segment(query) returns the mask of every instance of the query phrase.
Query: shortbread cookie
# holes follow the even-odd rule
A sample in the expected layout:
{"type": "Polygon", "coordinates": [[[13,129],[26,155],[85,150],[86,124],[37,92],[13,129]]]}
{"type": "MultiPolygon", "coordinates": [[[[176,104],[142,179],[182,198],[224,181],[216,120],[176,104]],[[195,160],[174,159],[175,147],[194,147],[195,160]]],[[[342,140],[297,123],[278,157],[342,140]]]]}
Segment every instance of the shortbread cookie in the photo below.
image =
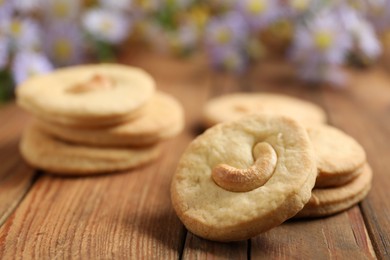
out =
{"type": "Polygon", "coordinates": [[[316,183],[316,187],[322,187],[339,186],[349,181],[359,173],[359,169],[365,164],[366,160],[365,151],[357,141],[340,130],[331,126],[323,125],[313,125],[307,128],[308,134],[313,144],[316,155],[317,166],[318,170],[318,175],[316,183]]]}
{"type": "Polygon", "coordinates": [[[101,128],[86,128],[66,126],[45,121],[39,120],[38,125],[47,132],[61,139],[71,142],[82,144],[105,146],[143,146],[152,144],[164,139],[177,135],[183,129],[184,123],[184,119],[183,110],[180,104],[171,96],[158,92],[140,113],[138,117],[128,122],[118,125],[101,128]]]}
{"type": "Polygon", "coordinates": [[[222,122],[234,120],[247,115],[264,113],[289,116],[299,121],[310,123],[322,123],[326,122],[326,115],[323,109],[312,103],[287,96],[277,94],[255,93],[235,93],[215,98],[209,101],[206,105],[203,112],[203,120],[206,126],[211,126],[222,122]]]}
{"type": "Polygon", "coordinates": [[[123,170],[133,168],[147,163],[157,158],[160,154],[160,147],[154,146],[140,149],[132,148],[97,148],[85,146],[80,146],[67,143],[60,141],[40,130],[37,126],[32,125],[25,130],[20,144],[21,154],[27,162],[36,167],[50,172],[67,175],[78,175],[95,174],[123,170]]]}
{"type": "Polygon", "coordinates": [[[253,115],[239,120],[214,126],[198,137],[190,144],[182,156],[172,181],[171,190],[171,198],[175,211],[188,230],[201,237],[212,240],[221,241],[230,241],[247,239],[280,224],[300,211],[310,198],[316,175],[314,152],[306,131],[299,123],[287,117],[263,115],[253,115]]]}
{"type": "Polygon", "coordinates": [[[17,88],[17,102],[23,107],[37,116],[44,119],[64,124],[77,125],[104,125],[118,123],[126,120],[140,109],[153,95],[155,88],[155,84],[153,80],[147,73],[140,69],[121,65],[107,64],[100,65],[89,65],[77,66],[58,70],[52,73],[38,76],[31,78],[17,88]]]}
{"type": "Polygon", "coordinates": [[[302,210],[298,213],[296,217],[313,217],[328,216],[347,209],[358,203],[365,198],[371,188],[372,172],[370,165],[366,164],[362,173],[356,177],[356,178],[342,186],[331,188],[315,188],[312,192],[312,197],[302,210]]]}

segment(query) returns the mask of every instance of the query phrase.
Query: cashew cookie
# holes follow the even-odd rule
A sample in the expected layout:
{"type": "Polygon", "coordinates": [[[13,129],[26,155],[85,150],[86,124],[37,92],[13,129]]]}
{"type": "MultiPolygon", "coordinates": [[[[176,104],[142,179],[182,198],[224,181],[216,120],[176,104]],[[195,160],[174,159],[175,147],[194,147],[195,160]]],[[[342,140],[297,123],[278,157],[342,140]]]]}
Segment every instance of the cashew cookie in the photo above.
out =
{"type": "Polygon", "coordinates": [[[315,151],[318,171],[318,175],[316,183],[316,187],[325,187],[340,186],[356,177],[361,171],[362,166],[366,163],[366,155],[364,150],[360,144],[351,137],[335,127],[320,124],[322,125],[312,125],[306,128],[315,151]]]}
{"type": "Polygon", "coordinates": [[[372,177],[373,173],[369,165],[365,163],[361,174],[351,181],[341,186],[328,188],[317,188],[313,189],[311,198],[305,206],[295,217],[319,217],[331,215],[347,209],[353,206],[365,198],[371,188],[372,177]]]}
{"type": "Polygon", "coordinates": [[[208,101],[203,111],[203,118],[204,124],[208,127],[219,123],[238,119],[244,116],[255,114],[262,114],[262,113],[287,116],[305,123],[322,123],[326,122],[326,115],[323,109],[312,103],[284,95],[265,93],[234,93],[215,98],[208,101]]]}
{"type": "Polygon", "coordinates": [[[25,160],[31,165],[49,172],[64,175],[84,175],[104,173],[129,169],[137,167],[153,161],[160,155],[161,151],[160,146],[151,146],[143,148],[131,148],[127,147],[119,148],[101,148],[71,144],[66,142],[63,142],[47,134],[35,125],[30,125],[24,132],[20,144],[20,151],[25,160]]]}
{"type": "Polygon", "coordinates": [[[48,121],[40,120],[36,120],[39,127],[51,134],[61,139],[71,142],[81,144],[104,146],[145,146],[150,145],[162,140],[176,135],[184,128],[184,115],[182,107],[174,98],[161,92],[157,92],[140,112],[139,116],[122,124],[112,126],[95,128],[66,126],[48,121]]]}
{"type": "Polygon", "coordinates": [[[155,84],[152,78],[147,73],[140,69],[122,65],[106,64],[98,65],[83,65],[60,69],[48,74],[33,77],[25,82],[17,88],[17,103],[41,119],[69,125],[88,126],[96,126],[120,123],[132,117],[136,116],[137,112],[153,95],[155,88],[155,84]]]}
{"type": "Polygon", "coordinates": [[[221,241],[231,241],[247,239],[278,225],[294,215],[302,209],[311,196],[311,190],[314,185],[317,173],[313,149],[306,131],[299,123],[287,117],[264,115],[254,115],[232,122],[228,122],[214,126],[198,137],[189,145],[181,158],[171,184],[171,197],[173,206],[177,214],[188,230],[201,237],[212,240],[221,241]]]}

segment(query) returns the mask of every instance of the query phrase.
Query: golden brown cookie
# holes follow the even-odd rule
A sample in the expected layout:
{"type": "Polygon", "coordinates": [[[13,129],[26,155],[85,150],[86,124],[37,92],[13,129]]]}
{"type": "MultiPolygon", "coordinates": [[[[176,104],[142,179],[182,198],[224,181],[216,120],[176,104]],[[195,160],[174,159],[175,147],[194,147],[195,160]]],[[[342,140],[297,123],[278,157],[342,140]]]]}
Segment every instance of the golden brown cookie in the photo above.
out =
{"type": "Polygon", "coordinates": [[[326,216],[334,214],[347,209],[353,206],[365,198],[371,188],[372,175],[372,171],[369,165],[366,164],[362,173],[356,177],[356,178],[342,186],[330,188],[315,188],[312,192],[312,197],[302,210],[295,217],[315,217],[326,216]]]}
{"type": "Polygon", "coordinates": [[[67,141],[81,144],[105,146],[143,146],[150,145],[167,138],[175,136],[182,131],[184,124],[184,115],[182,107],[174,98],[161,92],[157,92],[140,113],[138,117],[125,123],[119,125],[97,128],[75,127],[62,125],[46,121],[40,120],[36,123],[47,132],[59,138],[67,141]]]}
{"type": "Polygon", "coordinates": [[[323,109],[312,103],[287,96],[278,94],[260,93],[234,93],[215,98],[209,101],[206,105],[203,111],[203,121],[206,126],[211,126],[222,122],[234,120],[250,114],[259,114],[263,113],[288,116],[300,121],[307,123],[322,123],[326,122],[326,115],[323,109]]]}
{"type": "Polygon", "coordinates": [[[314,152],[306,131],[300,124],[289,118],[279,116],[259,115],[253,115],[236,121],[224,123],[214,126],[198,137],[190,144],[182,156],[172,181],[171,190],[171,198],[175,211],[188,230],[201,237],[212,240],[221,241],[230,241],[247,239],[280,224],[300,211],[311,196],[311,190],[314,185],[316,174],[314,152]]]}
{"type": "Polygon", "coordinates": [[[132,168],[143,165],[157,158],[161,152],[159,146],[154,146],[143,148],[98,148],[71,144],[60,141],[40,130],[37,126],[32,125],[27,128],[23,134],[20,145],[21,154],[27,162],[31,165],[49,172],[67,175],[82,175],[103,173],[123,170],[132,168]]]}
{"type": "Polygon", "coordinates": [[[99,65],[81,65],[57,70],[51,73],[34,77],[26,81],[17,88],[17,102],[28,111],[41,118],[51,121],[64,124],[89,126],[96,125],[106,125],[118,123],[126,120],[130,117],[134,117],[139,109],[154,95],[155,85],[153,80],[147,73],[140,69],[123,65],[105,64],[99,65]]]}
{"type": "Polygon", "coordinates": [[[357,141],[340,130],[331,126],[323,125],[311,125],[313,126],[306,127],[311,141],[312,141],[316,155],[317,166],[318,170],[318,175],[316,183],[316,187],[323,187],[340,186],[354,178],[359,173],[359,169],[365,164],[366,160],[365,151],[357,141]]]}

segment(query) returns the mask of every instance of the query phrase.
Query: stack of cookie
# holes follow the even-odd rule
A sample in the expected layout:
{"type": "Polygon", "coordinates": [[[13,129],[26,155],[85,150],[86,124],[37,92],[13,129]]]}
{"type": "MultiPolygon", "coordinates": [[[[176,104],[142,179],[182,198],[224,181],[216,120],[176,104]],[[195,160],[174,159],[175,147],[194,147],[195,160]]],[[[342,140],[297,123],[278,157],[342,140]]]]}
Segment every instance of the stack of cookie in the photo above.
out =
{"type": "Polygon", "coordinates": [[[159,142],[176,135],[183,129],[184,120],[182,107],[175,99],[167,94],[155,91],[155,84],[152,78],[145,72],[139,69],[122,65],[104,64],[80,66],[58,70],[52,73],[32,78],[17,88],[17,103],[36,117],[24,132],[20,146],[23,157],[32,165],[50,172],[62,174],[95,174],[130,169],[150,162],[159,156],[160,152],[159,142]]]}
{"type": "Polygon", "coordinates": [[[314,148],[318,175],[316,180],[315,187],[312,191],[312,197],[302,210],[297,215],[297,217],[312,217],[325,216],[339,212],[348,208],[354,205],[363,199],[367,194],[371,187],[372,171],[366,160],[365,151],[357,141],[340,130],[327,125],[314,125],[310,126],[305,126],[314,148]]]}
{"type": "Polygon", "coordinates": [[[195,234],[208,239],[220,241],[230,241],[247,239],[278,225],[291,217],[311,217],[326,216],[347,209],[362,200],[367,194],[371,187],[372,172],[367,162],[364,150],[354,139],[341,131],[325,124],[326,119],[325,112],[314,104],[284,96],[271,94],[231,94],[212,100],[206,106],[204,112],[204,123],[209,126],[216,124],[194,140],[189,146],[181,158],[171,186],[171,196],[174,209],[186,227],[195,234]]]}

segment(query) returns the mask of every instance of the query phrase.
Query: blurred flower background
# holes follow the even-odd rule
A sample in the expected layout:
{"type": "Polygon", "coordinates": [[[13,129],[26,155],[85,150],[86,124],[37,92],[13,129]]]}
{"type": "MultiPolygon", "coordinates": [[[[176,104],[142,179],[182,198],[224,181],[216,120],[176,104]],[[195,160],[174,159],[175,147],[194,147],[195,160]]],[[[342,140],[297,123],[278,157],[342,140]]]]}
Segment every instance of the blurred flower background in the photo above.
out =
{"type": "Polygon", "coordinates": [[[298,77],[305,81],[317,83],[327,82],[334,86],[342,86],[346,83],[342,68],[346,65],[370,66],[390,49],[390,0],[208,0],[38,0],[0,0],[0,100],[12,97],[13,88],[32,75],[49,72],[55,68],[94,61],[114,61],[117,53],[116,48],[122,45],[142,40],[154,49],[180,56],[188,56],[195,52],[205,52],[213,69],[242,74],[251,64],[261,62],[270,57],[282,58],[296,65],[298,77]]]}

